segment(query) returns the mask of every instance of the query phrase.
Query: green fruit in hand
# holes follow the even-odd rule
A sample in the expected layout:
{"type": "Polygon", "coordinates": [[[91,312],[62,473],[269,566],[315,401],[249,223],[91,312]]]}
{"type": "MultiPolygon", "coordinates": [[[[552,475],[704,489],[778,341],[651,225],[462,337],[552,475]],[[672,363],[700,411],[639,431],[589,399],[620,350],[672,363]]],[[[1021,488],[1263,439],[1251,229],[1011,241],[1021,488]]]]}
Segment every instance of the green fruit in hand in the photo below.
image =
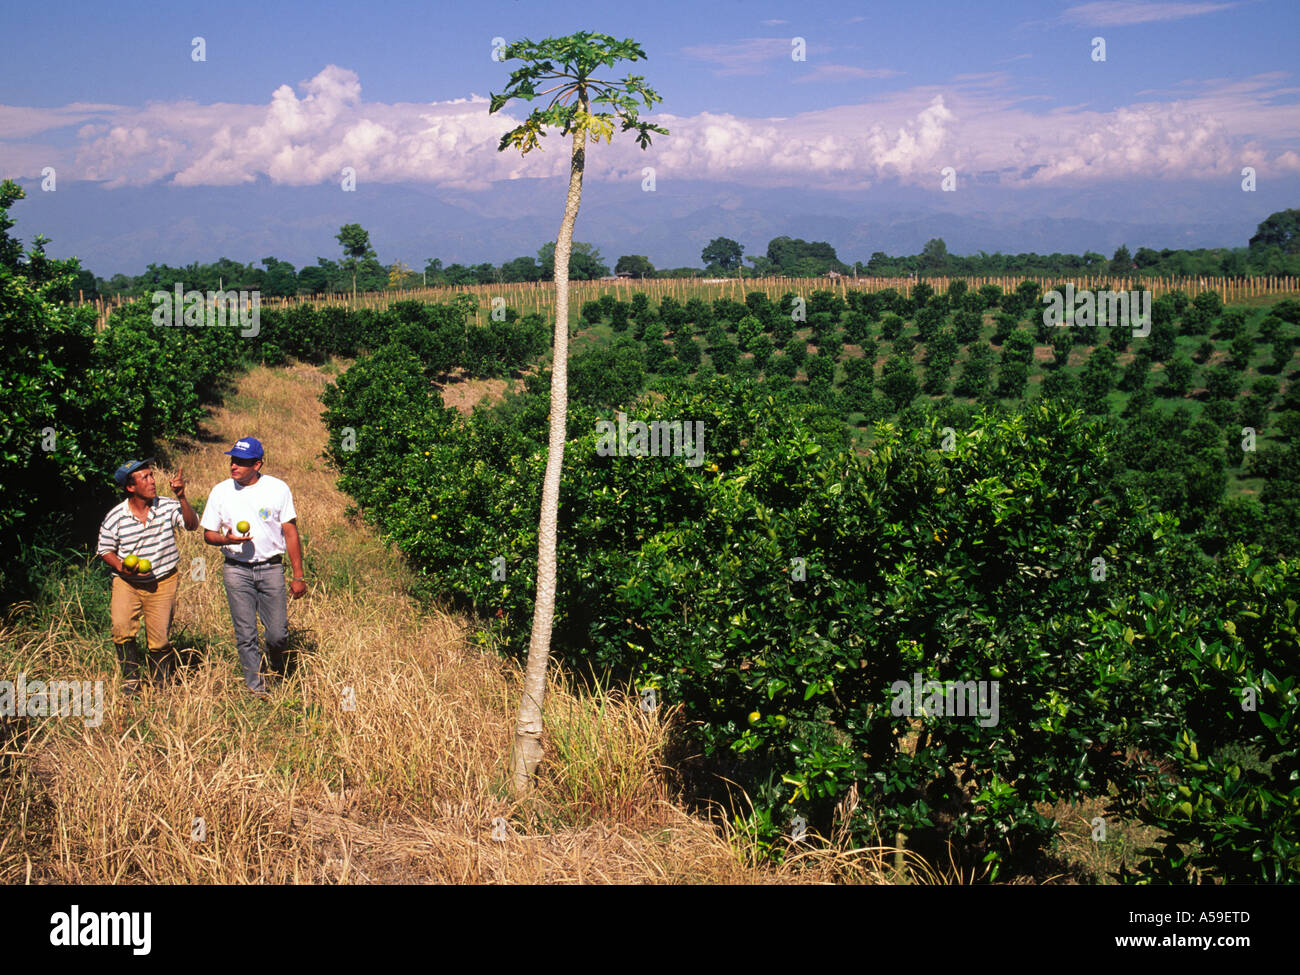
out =
{"type": "Polygon", "coordinates": [[[751,725],[756,725],[761,719],[761,714],[757,711],[753,711],[748,716],[748,720],[751,725]]]}
{"type": "Polygon", "coordinates": [[[127,555],[123,561],[124,566],[129,569],[135,569],[141,560],[133,553],[127,555]]]}
{"type": "Polygon", "coordinates": [[[146,573],[150,572],[152,567],[151,562],[147,559],[139,559],[137,565],[139,573],[146,573]]]}
{"type": "Polygon", "coordinates": [[[245,535],[249,532],[251,527],[249,521],[241,521],[236,524],[235,528],[241,535],[245,535]]]}

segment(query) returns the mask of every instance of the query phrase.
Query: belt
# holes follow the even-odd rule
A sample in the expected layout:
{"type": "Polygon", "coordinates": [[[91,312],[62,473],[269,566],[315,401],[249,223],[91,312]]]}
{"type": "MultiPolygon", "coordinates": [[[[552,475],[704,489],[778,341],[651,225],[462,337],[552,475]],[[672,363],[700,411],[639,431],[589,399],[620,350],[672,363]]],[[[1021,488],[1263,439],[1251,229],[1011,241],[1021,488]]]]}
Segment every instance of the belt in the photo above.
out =
{"type": "Polygon", "coordinates": [[[161,575],[151,575],[146,578],[142,578],[138,576],[130,577],[123,573],[116,573],[120,578],[132,585],[147,585],[167,580],[179,570],[174,568],[161,575]]]}
{"type": "Polygon", "coordinates": [[[277,555],[268,559],[259,561],[249,561],[247,562],[234,559],[227,556],[225,559],[226,564],[230,565],[248,567],[255,567],[270,564],[281,564],[282,560],[282,555],[277,555]]]}

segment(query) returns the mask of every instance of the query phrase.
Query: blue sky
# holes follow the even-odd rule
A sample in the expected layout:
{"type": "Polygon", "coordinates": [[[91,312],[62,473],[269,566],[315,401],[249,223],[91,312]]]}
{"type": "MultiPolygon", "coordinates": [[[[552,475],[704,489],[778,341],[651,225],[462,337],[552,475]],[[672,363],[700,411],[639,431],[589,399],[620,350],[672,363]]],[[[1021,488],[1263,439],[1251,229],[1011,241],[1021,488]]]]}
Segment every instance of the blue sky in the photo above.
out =
{"type": "Polygon", "coordinates": [[[1103,110],[1127,103],[1144,89],[1168,89],[1185,79],[1238,78],[1296,66],[1300,5],[1293,2],[1083,3],[1004,2],[980,4],[929,0],[895,3],[657,2],[653,4],[488,2],[272,4],[253,2],[146,4],[56,3],[13,7],[6,14],[6,60],[0,68],[4,104],[53,107],[81,101],[139,105],[154,99],[263,103],[277,86],[312,77],[331,62],[359,73],[366,98],[384,102],[439,101],[500,88],[506,72],[488,59],[492,37],[540,37],[584,29],[637,38],[649,54],[643,69],[675,114],[722,111],[750,114],[789,114],[921,84],[944,84],[965,73],[1004,72],[1025,97],[1048,96],[1046,107],[1080,104],[1103,110]],[[807,39],[808,60],[800,65],[775,55],[759,62],[749,40],[789,42],[795,35],[807,39]],[[898,73],[881,79],[817,75],[827,64],[898,73]],[[1089,61],[1090,39],[1100,33],[1108,40],[1105,66],[1089,61]],[[210,54],[205,65],[190,60],[190,38],[205,36],[210,54]],[[753,73],[718,74],[724,67],[753,73]]]}
{"type": "MultiPolygon", "coordinates": [[[[55,167],[61,187],[83,182],[109,192],[127,187],[329,186],[350,165],[362,184],[416,184],[471,196],[491,193],[501,181],[562,176],[563,153],[497,154],[494,145],[511,119],[488,115],[484,97],[503,88],[511,66],[491,59],[492,38],[537,38],[586,29],[637,39],[649,58],[633,66],[664,98],[655,115],[673,132],[644,154],[626,137],[589,155],[589,180],[639,184],[644,166],[653,166],[661,183],[689,179],[769,193],[779,208],[784,187],[867,194],[894,187],[933,191],[935,206],[971,205],[981,188],[1094,193],[1100,217],[1140,180],[1183,186],[1188,203],[1233,191],[1246,164],[1272,189],[1300,190],[1300,103],[1296,72],[1300,5],[1291,0],[1105,0],[1101,2],[881,3],[664,2],[645,4],[486,2],[474,3],[172,4],[166,7],[69,3],[14,8],[6,13],[6,59],[0,66],[0,175],[36,186],[46,165],[55,167]],[[940,171],[950,165],[958,175],[959,194],[939,197],[940,171]],[[206,41],[206,62],[190,58],[195,36],[206,41]],[[1093,37],[1105,39],[1105,62],[1092,60],[1093,37]],[[792,61],[793,38],[805,40],[806,60],[792,61]]],[[[93,225],[98,210],[88,200],[84,219],[93,225]]]]}

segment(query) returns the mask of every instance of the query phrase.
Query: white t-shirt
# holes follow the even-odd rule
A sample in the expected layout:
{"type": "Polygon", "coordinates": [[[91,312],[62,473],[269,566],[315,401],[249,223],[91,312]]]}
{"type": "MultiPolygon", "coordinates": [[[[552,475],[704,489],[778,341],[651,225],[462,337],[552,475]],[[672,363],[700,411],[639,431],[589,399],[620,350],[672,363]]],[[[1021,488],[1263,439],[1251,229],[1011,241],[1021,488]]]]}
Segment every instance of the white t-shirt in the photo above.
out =
{"type": "Polygon", "coordinates": [[[224,480],[212,489],[206,501],[201,521],[201,528],[224,533],[228,531],[251,536],[253,541],[221,546],[228,558],[243,562],[262,561],[286,552],[282,523],[297,518],[289,485],[274,476],[261,475],[255,483],[243,487],[232,479],[224,480]],[[239,533],[234,526],[240,521],[248,521],[251,527],[248,533],[239,533]]]}

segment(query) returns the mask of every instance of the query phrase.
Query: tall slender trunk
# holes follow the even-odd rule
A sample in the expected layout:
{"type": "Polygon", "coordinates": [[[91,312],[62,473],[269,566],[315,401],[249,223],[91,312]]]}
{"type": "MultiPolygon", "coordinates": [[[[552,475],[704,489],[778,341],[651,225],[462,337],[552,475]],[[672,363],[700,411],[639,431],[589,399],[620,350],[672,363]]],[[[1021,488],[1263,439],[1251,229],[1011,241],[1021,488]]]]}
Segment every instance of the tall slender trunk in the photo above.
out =
{"type": "MultiPolygon", "coordinates": [[[[558,507],[567,418],[568,272],[575,221],[579,209],[585,154],[586,129],[574,132],[570,180],[564,216],[556,243],[554,267],[556,306],[548,455],[541,500],[535,608],[511,763],[514,793],[521,796],[531,788],[533,774],[542,757],[542,717],[555,599],[558,507]]],[[[583,98],[580,106],[585,113],[587,106],[583,98]]]]}

